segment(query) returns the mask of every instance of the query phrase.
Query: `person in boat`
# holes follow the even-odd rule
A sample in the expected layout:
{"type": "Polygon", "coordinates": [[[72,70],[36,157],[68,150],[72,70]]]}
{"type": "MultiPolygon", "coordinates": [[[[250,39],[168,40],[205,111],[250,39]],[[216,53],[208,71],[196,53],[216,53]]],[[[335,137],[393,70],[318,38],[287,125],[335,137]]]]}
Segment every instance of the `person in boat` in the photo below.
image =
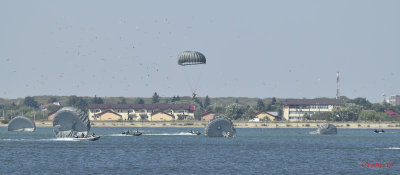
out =
{"type": "Polygon", "coordinates": [[[191,131],[190,129],[189,133],[193,133],[192,129],[191,131]]]}
{"type": "Polygon", "coordinates": [[[129,134],[130,132],[128,129],[125,133],[125,134],[129,134]]]}
{"type": "Polygon", "coordinates": [[[81,136],[83,139],[85,135],[84,134],[83,132],[81,135],[81,136]]]}
{"type": "Polygon", "coordinates": [[[375,129],[374,131],[375,133],[379,131],[375,129]]]}
{"type": "Polygon", "coordinates": [[[96,137],[94,132],[93,134],[92,132],[92,137],[96,137]]]}
{"type": "Polygon", "coordinates": [[[140,130],[136,129],[136,133],[139,133],[139,131],[140,130]]]}

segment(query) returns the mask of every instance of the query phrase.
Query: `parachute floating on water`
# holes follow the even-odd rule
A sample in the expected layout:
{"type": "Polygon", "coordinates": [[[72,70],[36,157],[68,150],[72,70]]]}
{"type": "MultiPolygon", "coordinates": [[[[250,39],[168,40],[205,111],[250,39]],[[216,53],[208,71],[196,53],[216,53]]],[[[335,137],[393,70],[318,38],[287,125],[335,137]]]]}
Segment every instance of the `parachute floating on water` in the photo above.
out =
{"type": "Polygon", "coordinates": [[[22,116],[17,116],[10,121],[8,125],[8,131],[27,131],[31,132],[35,131],[36,127],[34,122],[30,119],[26,117],[22,116]]]}
{"type": "Polygon", "coordinates": [[[213,119],[209,121],[205,128],[205,135],[209,137],[236,137],[236,129],[235,129],[231,120],[225,117],[217,116],[213,119]]]}
{"type": "Polygon", "coordinates": [[[178,56],[178,65],[185,66],[189,65],[206,64],[206,59],[204,55],[202,53],[194,51],[183,51],[185,52],[181,52],[178,56]]]}
{"type": "Polygon", "coordinates": [[[87,136],[90,130],[90,123],[88,115],[83,111],[73,107],[65,107],[56,112],[53,121],[54,133],[57,138],[73,137],[80,136],[83,134],[87,136]]]}
{"type": "Polygon", "coordinates": [[[310,134],[315,134],[330,135],[336,135],[337,133],[337,129],[335,125],[331,124],[324,124],[320,125],[316,131],[310,132],[310,134]]]}

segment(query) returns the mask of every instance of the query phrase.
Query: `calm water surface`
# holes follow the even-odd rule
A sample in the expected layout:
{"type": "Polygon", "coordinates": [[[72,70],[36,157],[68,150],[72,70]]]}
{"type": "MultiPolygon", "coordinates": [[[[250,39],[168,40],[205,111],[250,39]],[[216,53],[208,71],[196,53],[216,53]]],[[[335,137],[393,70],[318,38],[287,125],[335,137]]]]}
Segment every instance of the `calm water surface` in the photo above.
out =
{"type": "Polygon", "coordinates": [[[93,142],[58,140],[53,139],[52,128],[37,128],[36,132],[30,133],[8,132],[6,127],[0,127],[0,174],[383,174],[397,174],[400,170],[400,130],[389,130],[384,134],[374,134],[371,129],[363,130],[339,129],[338,135],[332,136],[311,135],[307,133],[315,129],[237,129],[237,138],[208,138],[203,135],[205,129],[197,128],[203,134],[198,136],[186,134],[188,129],[182,128],[138,128],[145,131],[144,135],[136,137],[119,135],[124,130],[137,128],[92,128],[92,132],[102,136],[100,140],[93,142]],[[393,162],[393,168],[382,167],[384,168],[372,167],[365,168],[361,167],[363,161],[384,163],[393,162]]]}

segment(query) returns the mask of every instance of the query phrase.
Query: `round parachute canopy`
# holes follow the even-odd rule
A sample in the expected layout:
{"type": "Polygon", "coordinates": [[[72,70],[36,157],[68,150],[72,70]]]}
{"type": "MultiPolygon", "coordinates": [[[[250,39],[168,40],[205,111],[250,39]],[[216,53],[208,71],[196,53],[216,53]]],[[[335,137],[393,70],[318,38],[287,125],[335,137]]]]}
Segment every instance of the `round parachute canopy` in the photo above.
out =
{"type": "Polygon", "coordinates": [[[202,53],[194,51],[183,51],[185,52],[181,52],[178,56],[178,64],[182,66],[190,65],[205,64],[206,64],[206,60],[205,56],[202,53]]]}
{"type": "Polygon", "coordinates": [[[36,127],[34,122],[30,119],[26,117],[22,116],[17,116],[10,121],[8,125],[8,131],[28,131],[32,132],[35,131],[36,127]]]}
{"type": "Polygon", "coordinates": [[[205,128],[205,135],[209,137],[236,137],[236,131],[231,120],[225,117],[218,116],[213,119],[209,121],[205,128]]]}
{"type": "Polygon", "coordinates": [[[86,137],[90,130],[90,122],[87,114],[81,110],[73,107],[65,107],[56,112],[53,121],[54,133],[56,137],[60,138],[69,137],[74,137],[79,136],[80,138],[83,133],[85,137],[86,137]]]}
{"type": "Polygon", "coordinates": [[[329,135],[333,135],[337,134],[337,129],[335,125],[331,124],[322,124],[324,125],[320,125],[318,128],[317,133],[320,134],[329,135]]]}

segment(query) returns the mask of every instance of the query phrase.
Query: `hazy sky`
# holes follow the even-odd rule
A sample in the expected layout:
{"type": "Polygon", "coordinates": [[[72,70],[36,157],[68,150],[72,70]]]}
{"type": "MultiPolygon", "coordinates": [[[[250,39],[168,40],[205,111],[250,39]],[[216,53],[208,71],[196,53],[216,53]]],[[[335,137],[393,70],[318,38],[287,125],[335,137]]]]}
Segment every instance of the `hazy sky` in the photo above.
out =
{"type": "Polygon", "coordinates": [[[197,90],[198,96],[223,97],[261,97],[297,98],[336,97],[336,72],[340,71],[341,77],[340,81],[341,94],[352,98],[364,97],[373,102],[381,102],[383,94],[400,94],[400,1],[395,0],[375,1],[362,0],[326,1],[317,0],[313,1],[301,0],[252,1],[214,0],[192,1],[186,0],[148,1],[29,1],[2,0],[0,4],[0,98],[13,98],[40,95],[56,95],[150,97],[156,91],[162,96],[190,96],[193,88],[197,90]],[[207,57],[207,64],[202,66],[182,67],[177,65],[177,57],[179,53],[186,50],[200,51],[207,57]]]}

